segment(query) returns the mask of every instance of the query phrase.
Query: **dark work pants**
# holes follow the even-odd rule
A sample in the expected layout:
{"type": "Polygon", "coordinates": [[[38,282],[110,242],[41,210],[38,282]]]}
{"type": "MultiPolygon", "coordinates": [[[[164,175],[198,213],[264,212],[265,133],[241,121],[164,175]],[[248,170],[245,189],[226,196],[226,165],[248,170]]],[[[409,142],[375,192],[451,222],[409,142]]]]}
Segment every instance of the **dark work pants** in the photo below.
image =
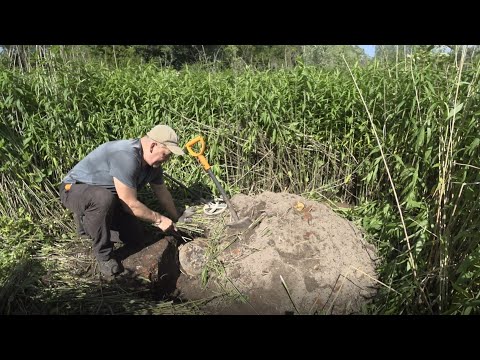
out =
{"type": "Polygon", "coordinates": [[[146,235],[140,221],[134,216],[126,213],[122,208],[118,197],[109,190],[99,186],[95,186],[84,184],[72,184],[70,191],[65,191],[63,182],[59,188],[60,199],[63,205],[74,213],[82,223],[86,234],[92,238],[94,254],[98,260],[106,261],[111,257],[113,250],[113,241],[120,241],[126,244],[142,244],[146,235]]]}

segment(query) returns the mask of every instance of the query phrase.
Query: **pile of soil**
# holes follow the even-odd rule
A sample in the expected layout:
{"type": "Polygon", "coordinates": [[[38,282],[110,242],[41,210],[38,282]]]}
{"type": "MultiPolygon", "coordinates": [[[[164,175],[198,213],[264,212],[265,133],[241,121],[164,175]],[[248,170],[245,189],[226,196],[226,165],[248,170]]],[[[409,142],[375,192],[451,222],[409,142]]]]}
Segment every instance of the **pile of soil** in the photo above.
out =
{"type": "Polygon", "coordinates": [[[364,240],[362,233],[354,224],[338,215],[327,205],[292,194],[265,192],[256,196],[236,195],[231,200],[240,217],[248,217],[255,222],[244,232],[226,226],[230,219],[228,211],[217,217],[216,232],[179,246],[179,261],[181,272],[176,279],[176,295],[183,299],[196,300],[227,292],[237,296],[236,300],[227,301],[223,298],[218,298],[207,305],[204,312],[215,314],[350,314],[361,313],[364,306],[375,295],[377,288],[375,268],[376,249],[364,240]],[[206,286],[202,286],[205,282],[206,268],[209,278],[206,286]]]}

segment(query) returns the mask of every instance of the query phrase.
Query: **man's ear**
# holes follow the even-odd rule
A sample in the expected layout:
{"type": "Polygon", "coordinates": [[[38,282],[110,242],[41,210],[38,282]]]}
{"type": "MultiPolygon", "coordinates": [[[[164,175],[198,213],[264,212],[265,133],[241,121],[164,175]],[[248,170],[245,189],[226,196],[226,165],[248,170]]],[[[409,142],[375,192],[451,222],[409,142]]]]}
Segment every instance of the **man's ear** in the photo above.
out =
{"type": "Polygon", "coordinates": [[[155,148],[156,143],[152,142],[150,146],[150,151],[152,154],[153,151],[154,146],[155,148]]]}

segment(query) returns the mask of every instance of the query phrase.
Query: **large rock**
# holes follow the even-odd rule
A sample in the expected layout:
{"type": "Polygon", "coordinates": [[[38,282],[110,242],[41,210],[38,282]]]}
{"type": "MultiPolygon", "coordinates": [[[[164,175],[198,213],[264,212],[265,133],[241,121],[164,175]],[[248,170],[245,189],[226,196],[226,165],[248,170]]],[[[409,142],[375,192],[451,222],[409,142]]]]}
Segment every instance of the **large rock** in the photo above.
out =
{"type": "Polygon", "coordinates": [[[178,251],[175,240],[171,237],[166,237],[132,254],[126,256],[122,262],[126,275],[148,279],[158,291],[160,294],[167,295],[171,294],[176,289],[176,282],[180,273],[178,259],[178,251]]]}

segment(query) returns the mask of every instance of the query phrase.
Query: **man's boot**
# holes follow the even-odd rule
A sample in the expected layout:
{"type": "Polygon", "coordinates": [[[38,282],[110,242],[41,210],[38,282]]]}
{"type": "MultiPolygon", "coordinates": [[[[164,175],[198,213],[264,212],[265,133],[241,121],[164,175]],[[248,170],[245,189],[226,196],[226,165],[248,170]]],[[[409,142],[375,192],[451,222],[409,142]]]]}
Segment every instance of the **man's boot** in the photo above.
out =
{"type": "Polygon", "coordinates": [[[111,257],[108,261],[104,261],[97,259],[99,271],[103,274],[103,275],[108,277],[120,274],[123,270],[122,264],[118,262],[115,258],[111,257]]]}

